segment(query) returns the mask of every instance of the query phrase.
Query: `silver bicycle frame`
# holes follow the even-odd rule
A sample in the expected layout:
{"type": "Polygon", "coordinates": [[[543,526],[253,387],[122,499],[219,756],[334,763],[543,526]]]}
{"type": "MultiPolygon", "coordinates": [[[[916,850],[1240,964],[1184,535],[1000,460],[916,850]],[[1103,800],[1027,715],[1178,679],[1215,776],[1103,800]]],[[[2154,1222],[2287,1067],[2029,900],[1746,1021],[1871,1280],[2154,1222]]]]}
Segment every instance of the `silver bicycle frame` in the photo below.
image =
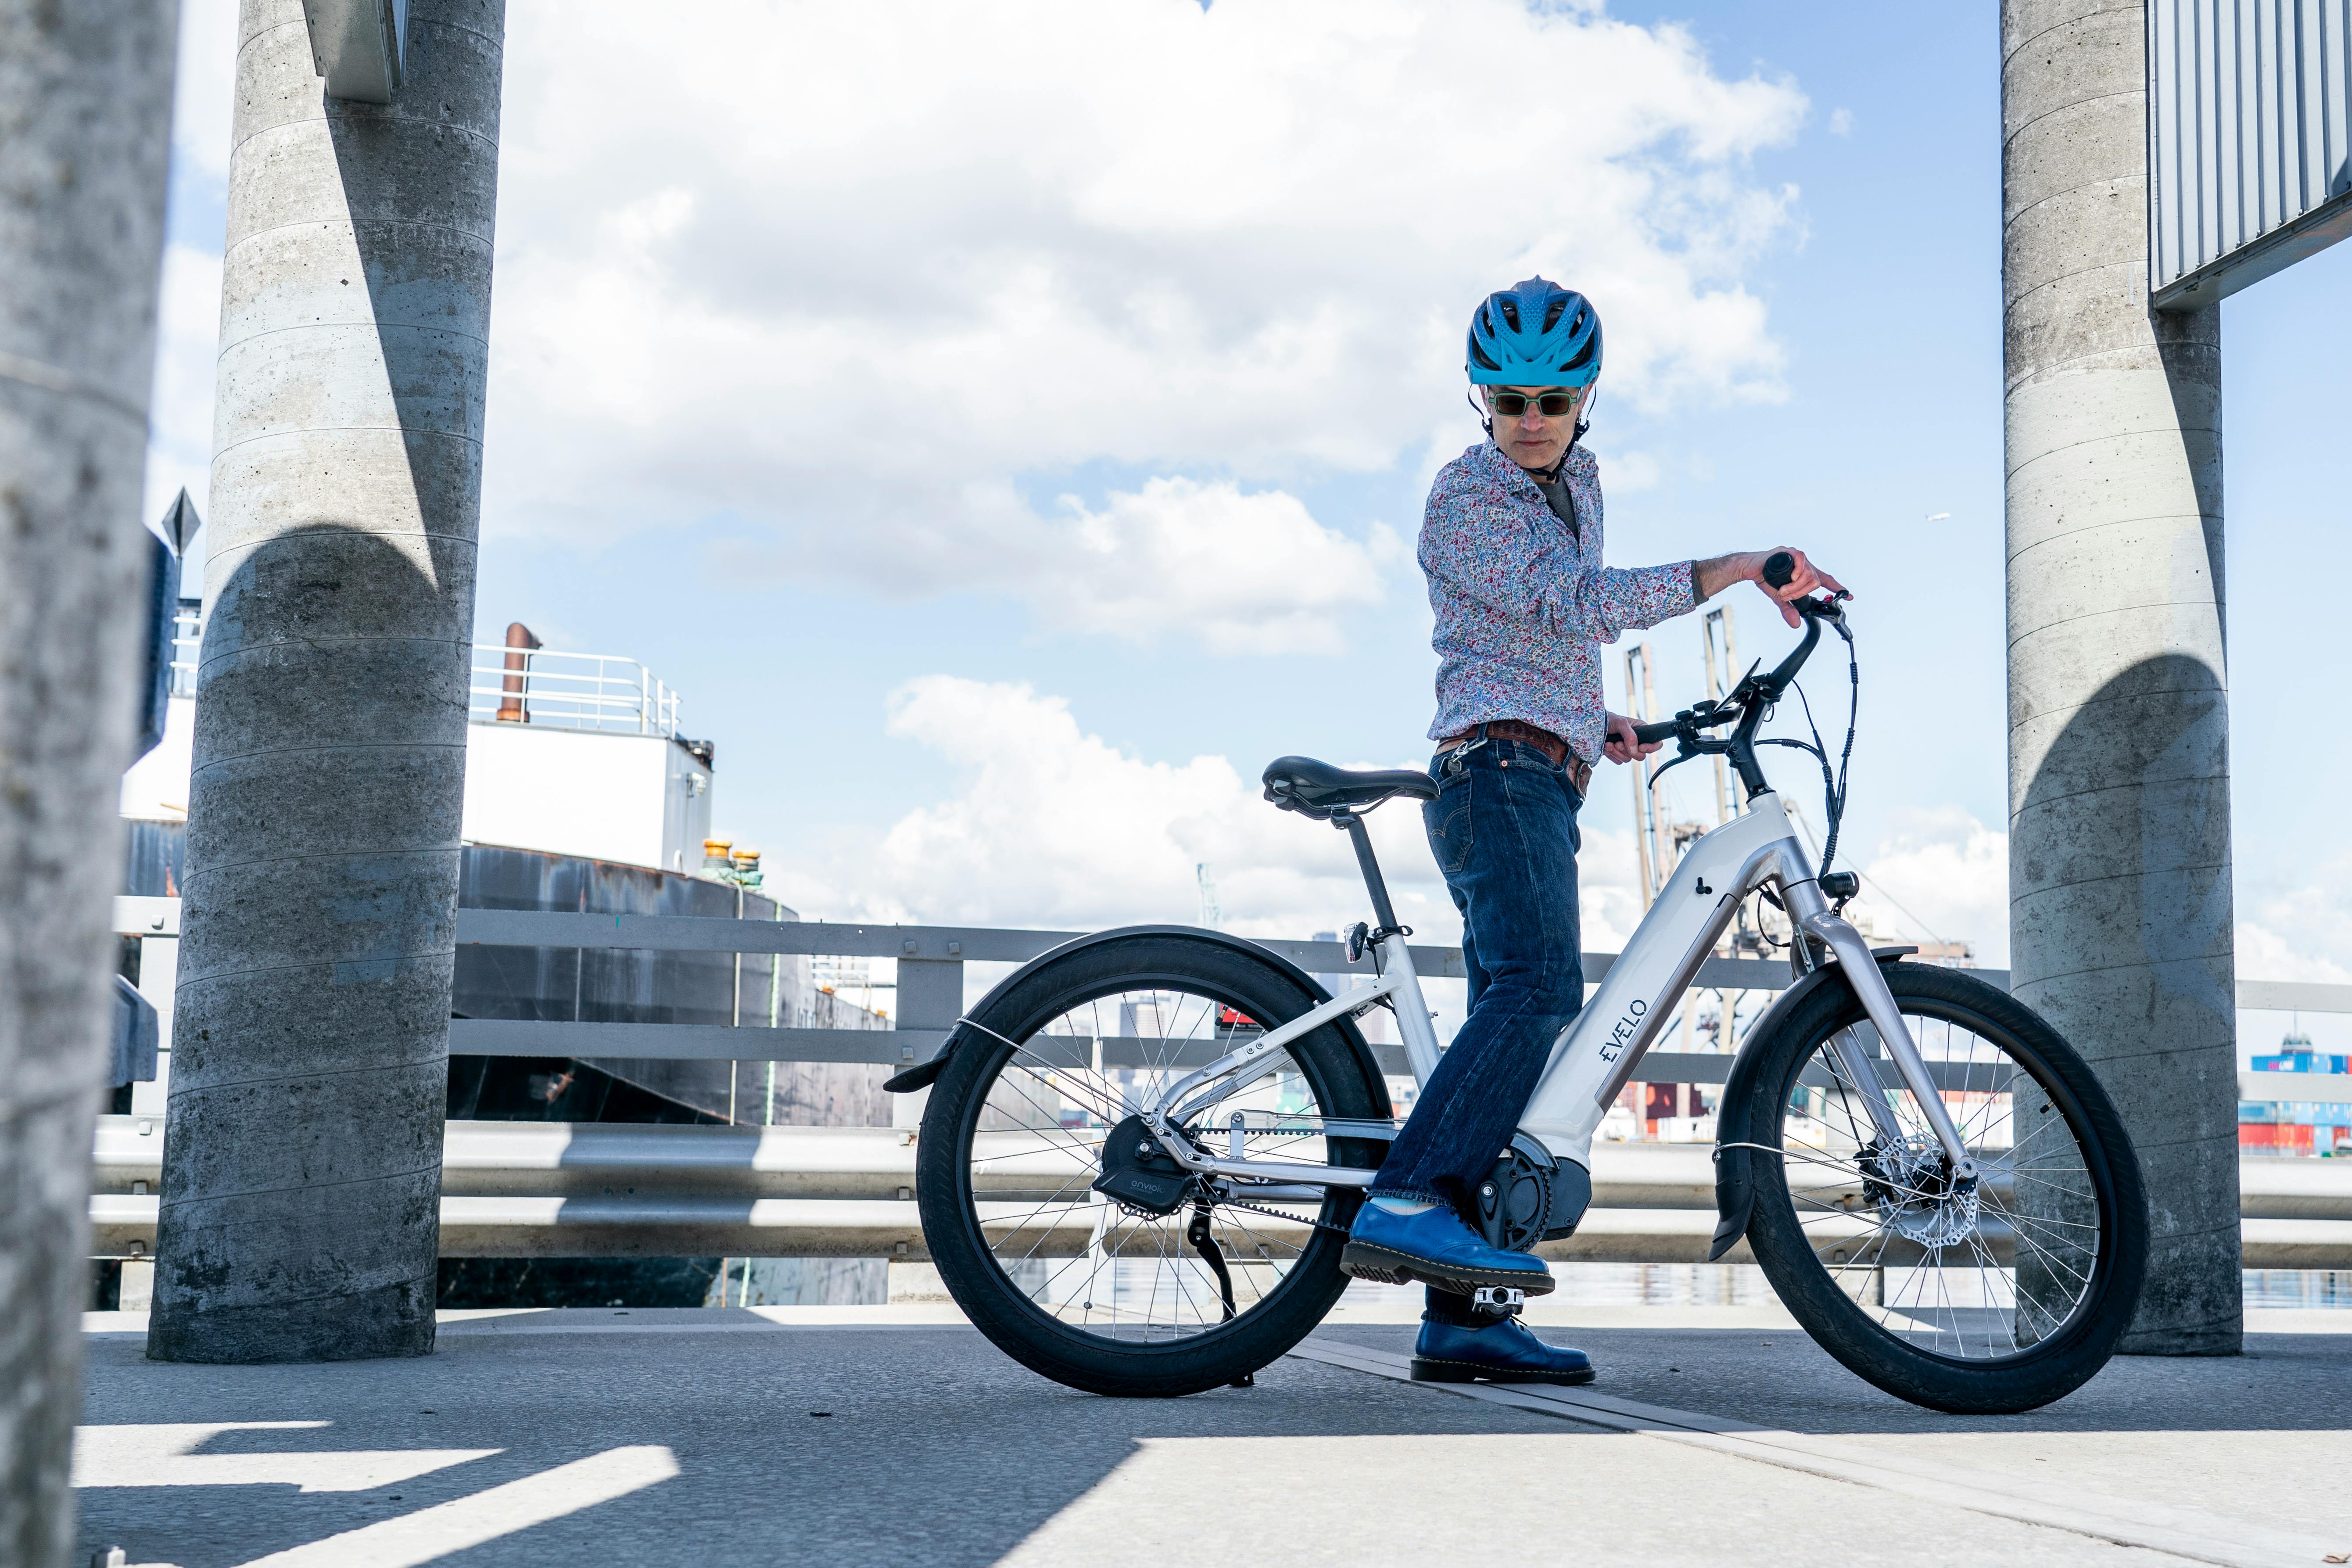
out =
{"type": "MultiPolygon", "coordinates": [[[[1577,1017],[1558,1037],[1520,1126],[1555,1156],[1591,1170],[1591,1143],[1604,1114],[1626,1086],[1746,899],[1761,889],[1773,889],[1800,931],[1844,972],[1905,1085],[1913,1092],[1958,1179],[1972,1178],[1978,1171],[1864,938],[1831,909],[1777,793],[1753,796],[1741,816],[1704,835],[1690,847],[1643,921],[1577,1017]]],[[[1301,1162],[1214,1157],[1195,1146],[1176,1130],[1275,1069],[1281,1047],[1342,1016],[1358,1015],[1391,997],[1414,1079],[1426,1085],[1440,1054],[1409,951],[1400,936],[1375,944],[1378,976],[1168,1085],[1142,1111],[1166,1152],[1188,1169],[1203,1174],[1323,1187],[1370,1186],[1375,1172],[1301,1162]]],[[[1904,1135],[1877,1072],[1877,1061],[1847,1030],[1832,1042],[1846,1075],[1884,1137],[1898,1142],[1904,1135]]],[[[1358,1135],[1331,1123],[1333,1135],[1358,1135]]]]}

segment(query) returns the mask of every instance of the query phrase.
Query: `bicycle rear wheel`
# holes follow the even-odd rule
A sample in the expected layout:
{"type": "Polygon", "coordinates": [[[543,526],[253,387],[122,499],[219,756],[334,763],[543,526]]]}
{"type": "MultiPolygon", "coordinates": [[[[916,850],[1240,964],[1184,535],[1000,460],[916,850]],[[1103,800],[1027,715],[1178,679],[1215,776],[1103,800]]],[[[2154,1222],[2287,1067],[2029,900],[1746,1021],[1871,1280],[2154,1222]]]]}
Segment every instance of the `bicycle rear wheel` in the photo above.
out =
{"type": "MultiPolygon", "coordinates": [[[[974,1011],[986,1034],[965,1041],[934,1085],[918,1143],[918,1194],[928,1247],[951,1295],[981,1331],[1014,1359],[1066,1385],[1113,1395],[1180,1395],[1243,1380],[1288,1350],[1320,1321],[1346,1285],[1338,1259],[1359,1194],[1299,1186],[1270,1192],[1236,1182],[1170,1175],[1164,1199],[1125,1204],[1093,1189],[1112,1132],[1139,1137],[1133,1115],[1171,1082],[1313,1006],[1316,998],[1277,963],[1210,936],[1158,931],[1092,942],[1028,972],[974,1011]]],[[[1184,1134],[1219,1154],[1369,1168],[1385,1152],[1378,1141],[1321,1134],[1324,1119],[1386,1119],[1386,1090],[1340,1026],[1325,1026],[1274,1053],[1275,1071],[1195,1117],[1184,1134]]]]}
{"type": "Polygon", "coordinates": [[[1755,1141],[1780,1152],[1756,1159],[1756,1201],[1747,1235],[1758,1260],[1785,1303],[1817,1342],[1857,1374],[1907,1401],[1954,1413],[2011,1413],[2033,1408],[2069,1393],[2102,1368],[2131,1321],[2145,1269],[2147,1223],[2136,1158],[2112,1104],[2085,1063],[2044,1021],[2006,994],[1962,973],[1918,964],[1881,965],[1947,1109],[1982,1172],[1974,1186],[1953,1182],[1920,1101],[1906,1089],[1850,987],[1824,985],[1763,1039],[1748,1125],[1755,1141]],[[1870,1058],[1890,1117],[1874,1117],[1850,1068],[1857,1055],[1870,1058]]]}

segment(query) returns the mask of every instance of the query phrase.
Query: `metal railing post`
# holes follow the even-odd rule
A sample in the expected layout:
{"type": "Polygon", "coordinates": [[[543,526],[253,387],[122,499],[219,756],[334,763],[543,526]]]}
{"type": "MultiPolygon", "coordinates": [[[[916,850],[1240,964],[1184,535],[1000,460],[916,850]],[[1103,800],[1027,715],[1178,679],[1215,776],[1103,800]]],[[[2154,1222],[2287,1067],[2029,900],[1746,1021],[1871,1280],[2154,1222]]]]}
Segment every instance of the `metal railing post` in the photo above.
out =
{"type": "MultiPolygon", "coordinates": [[[[898,962],[897,1027],[903,1030],[946,1030],[953,1026],[963,1011],[964,965],[960,956],[940,959],[901,956],[898,962]]],[[[893,1126],[911,1127],[919,1125],[928,1091],[892,1097],[893,1126]]],[[[915,1046],[903,1047],[900,1058],[908,1065],[919,1058],[915,1046]]],[[[910,940],[904,946],[919,950],[919,943],[910,940]]],[[[947,943],[947,948],[960,950],[961,943],[947,943]]]]}

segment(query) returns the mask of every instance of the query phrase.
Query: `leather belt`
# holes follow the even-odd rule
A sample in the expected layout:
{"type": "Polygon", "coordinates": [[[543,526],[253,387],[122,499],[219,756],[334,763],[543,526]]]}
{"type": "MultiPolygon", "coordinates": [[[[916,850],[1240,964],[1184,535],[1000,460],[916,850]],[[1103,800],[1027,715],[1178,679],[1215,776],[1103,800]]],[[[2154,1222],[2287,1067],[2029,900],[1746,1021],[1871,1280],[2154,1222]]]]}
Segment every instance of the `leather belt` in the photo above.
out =
{"type": "Polygon", "coordinates": [[[1444,739],[1440,743],[1440,752],[1450,750],[1475,738],[1516,741],[1536,747],[1556,766],[1564,766],[1570,783],[1580,797],[1586,795],[1593,764],[1574,752],[1564,739],[1540,727],[1515,720],[1490,721],[1444,739]]]}

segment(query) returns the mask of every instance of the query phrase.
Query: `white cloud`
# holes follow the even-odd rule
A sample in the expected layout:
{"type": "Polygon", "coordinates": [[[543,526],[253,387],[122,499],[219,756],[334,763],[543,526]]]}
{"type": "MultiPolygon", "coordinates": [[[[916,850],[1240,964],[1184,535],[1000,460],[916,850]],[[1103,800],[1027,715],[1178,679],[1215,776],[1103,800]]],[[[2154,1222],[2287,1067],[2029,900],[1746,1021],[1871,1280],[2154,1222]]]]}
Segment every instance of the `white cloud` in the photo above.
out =
{"type": "Polygon", "coordinates": [[[1664,476],[1662,467],[1657,458],[1648,452],[1595,448],[1595,453],[1607,493],[1612,496],[1633,494],[1655,488],[1664,476]]]}
{"type": "Polygon", "coordinates": [[[182,487],[188,488],[201,515],[207,510],[222,259],[183,244],[168,245],[163,257],[157,356],[151,395],[149,447],[145,482],[145,516],[151,522],[160,516],[182,487]]]}
{"type": "MultiPolygon", "coordinates": [[[[1173,762],[1132,756],[1084,731],[1065,702],[1027,687],[933,675],[910,682],[892,698],[888,731],[930,749],[960,777],[951,797],[908,813],[876,840],[836,842],[817,872],[780,890],[829,915],[1085,929],[1139,921],[1197,921],[1197,865],[1211,864],[1229,928],[1257,934],[1296,936],[1366,918],[1366,897],[1344,837],[1327,826],[1278,810],[1262,799],[1255,774],[1216,754],[1173,762]]],[[[1402,917],[1432,941],[1457,929],[1411,802],[1376,811],[1369,820],[1402,917]]]]}
{"type": "Polygon", "coordinates": [[[173,131],[173,158],[182,171],[213,180],[225,180],[229,159],[234,99],[234,68],[236,51],[238,0],[183,0],[180,9],[173,131]]]}
{"type": "Polygon", "coordinates": [[[2007,966],[2009,922],[2008,845],[2006,834],[1987,827],[1959,806],[1896,812],[1895,830],[1880,841],[1873,857],[1860,868],[1866,883],[1852,912],[1868,918],[1881,932],[1969,942],[1979,965],[1997,968],[2007,966]]]}
{"type": "MultiPolygon", "coordinates": [[[[1780,350],[1740,277],[1757,252],[1789,237],[1791,192],[1756,182],[1746,157],[1794,133],[1806,103],[1787,82],[1723,79],[1683,31],[1507,0],[1429,7],[1403,0],[1035,0],[993,6],[706,5],[693,29],[646,28],[635,8],[585,5],[510,11],[487,526],[591,540],[730,512],[775,569],[894,595],[987,583],[990,560],[1036,561],[1066,547],[1068,512],[1052,502],[1080,468],[1182,479],[1193,507],[1283,504],[1219,484],[1274,486],[1410,462],[1433,429],[1458,447],[1475,434],[1457,412],[1461,321],[1480,291],[1538,269],[1591,290],[1609,319],[1610,385],[1633,407],[1779,395],[1780,350]],[[1584,83],[1573,100],[1514,102],[1512,153],[1492,136],[1496,60],[1519,78],[1584,83]],[[726,85],[711,78],[711,38],[727,39],[726,85]]],[[[1228,595],[1250,597],[1276,647],[1333,647],[1334,611],[1378,597],[1359,570],[1380,548],[1362,520],[1317,523],[1297,510],[1290,532],[1354,543],[1352,588],[1318,602],[1331,575],[1248,554],[1215,576],[1181,570],[1159,609],[1176,625],[1213,629],[1228,595]]],[[[1136,520],[1146,539],[1180,493],[1146,486],[1087,516],[1136,520]]]]}
{"type": "Polygon", "coordinates": [[[2237,972],[2242,978],[2328,983],[2352,982],[2352,899],[2343,890],[2352,883],[2352,856],[2341,856],[2320,868],[2306,886],[2252,898],[2240,912],[2235,933],[2237,972]]]}
{"type": "MultiPolygon", "coordinates": [[[[1153,477],[1274,508],[1318,476],[1415,467],[1474,438],[1457,405],[1461,323],[1479,292],[1539,269],[1600,299],[1609,323],[1609,384],[1630,409],[1780,396],[1780,350],[1741,278],[1759,252],[1791,238],[1793,191],[1755,180],[1748,157],[1794,135],[1807,102],[1788,81],[1720,77],[1685,30],[1612,20],[1598,4],[1386,0],[1054,0],[872,7],[713,0],[692,28],[646,28],[639,7],[584,3],[509,11],[485,530],[594,543],[722,515],[743,525],[728,565],[896,596],[1003,586],[1066,545],[1071,475],[1108,475],[1101,518],[1170,511],[1153,477]],[[1574,99],[1514,105],[1510,150],[1498,153],[1491,116],[1497,60],[1519,79],[1580,82],[1574,99]],[[724,77],[711,75],[711,39],[727,41],[724,77]]],[[[1151,618],[1229,647],[1337,648],[1344,611],[1377,602],[1384,542],[1366,519],[1313,520],[1289,520],[1328,571],[1247,552],[1217,576],[1181,571],[1151,618]],[[1219,610],[1235,596],[1253,604],[1252,630],[1219,610]]],[[[226,177],[235,48],[235,0],[190,0],[184,29],[174,151],[183,175],[226,177]]],[[[210,340],[218,302],[174,300],[165,335],[210,340]]],[[[182,438],[159,430],[157,489],[195,470],[182,438]]],[[[1077,573],[1079,605],[1117,602],[1104,577],[1077,573]]],[[[192,427],[209,404],[188,395],[164,416],[192,427]]]]}
{"type": "MultiPolygon", "coordinates": [[[[1880,931],[1912,938],[1932,935],[1971,942],[1979,964],[1997,968],[2008,965],[2008,841],[2005,834],[1987,827],[1959,806],[1897,813],[1895,826],[1862,868],[1865,887],[1853,910],[1874,920],[1880,931]]],[[[2320,868],[2308,885],[2246,900],[2235,924],[2235,972],[2243,979],[2352,984],[2352,854],[2320,868]]]]}
{"type": "MultiPolygon", "coordinates": [[[[773,890],[804,913],[836,918],[1089,929],[1135,921],[1198,920],[1197,866],[1211,866],[1228,929],[1254,935],[1299,937],[1370,917],[1367,897],[1345,837],[1325,825],[1278,810],[1263,799],[1255,764],[1244,770],[1221,754],[1172,761],[1133,756],[1085,731],[1064,700],[1028,688],[933,674],[909,683],[891,699],[888,731],[929,749],[959,776],[950,797],[910,812],[877,837],[844,837],[778,873],[773,890]]],[[[1433,860],[1415,803],[1392,802],[1366,819],[1401,919],[1425,942],[1458,942],[1460,923],[1433,860]]],[[[1586,950],[1616,951],[1642,915],[1631,834],[1585,827],[1580,866],[1586,950]]],[[[1355,761],[1351,766],[1417,766],[1422,758],[1355,761]]]]}
{"type": "Polygon", "coordinates": [[[1853,115],[1848,108],[1838,108],[1832,111],[1828,121],[1828,130],[1832,135],[1843,136],[1850,134],[1853,125],[1853,115]]]}
{"type": "Polygon", "coordinates": [[[1395,531],[1375,522],[1362,545],[1317,523],[1298,500],[1279,490],[1250,495],[1230,483],[1202,485],[1185,479],[1153,479],[1138,494],[1114,493],[1102,512],[1090,511],[1077,497],[1064,497],[1061,507],[1073,524],[1067,542],[1039,565],[1052,595],[1081,628],[1138,639],[1180,628],[1192,629],[1214,652],[1339,652],[1342,645],[1333,611],[1382,600],[1381,569],[1404,556],[1395,531]]]}

